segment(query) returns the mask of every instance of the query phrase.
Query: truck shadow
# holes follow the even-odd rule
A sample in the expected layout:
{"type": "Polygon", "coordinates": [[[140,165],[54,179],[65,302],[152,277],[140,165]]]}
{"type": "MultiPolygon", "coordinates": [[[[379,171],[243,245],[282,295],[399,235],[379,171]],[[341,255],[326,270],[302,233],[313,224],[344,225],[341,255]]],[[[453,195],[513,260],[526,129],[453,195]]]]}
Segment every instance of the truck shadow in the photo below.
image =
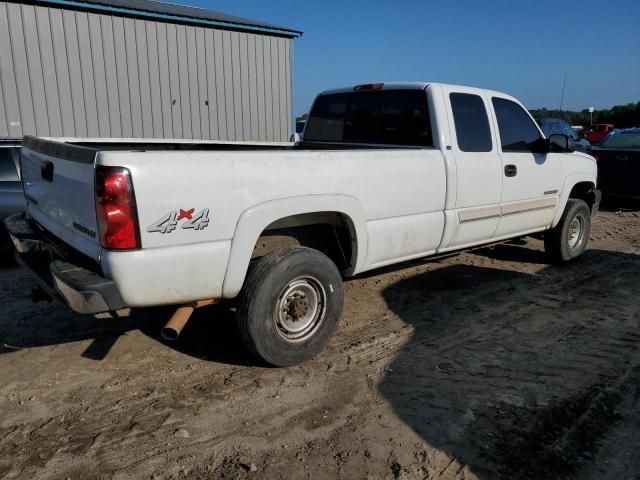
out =
{"type": "Polygon", "coordinates": [[[120,338],[133,330],[137,330],[169,348],[198,359],[232,365],[245,366],[262,365],[246,352],[238,336],[234,320],[234,314],[228,307],[216,306],[204,308],[194,314],[177,341],[168,343],[161,338],[159,332],[176,308],[157,308],[134,311],[130,317],[106,319],[97,319],[91,316],[76,315],[61,305],[45,302],[34,305],[33,309],[41,309],[39,313],[29,316],[18,316],[17,320],[4,314],[0,320],[0,355],[28,348],[56,345],[87,340],[92,340],[88,347],[82,352],[83,357],[98,361],[104,360],[120,338]]]}
{"type": "MultiPolygon", "coordinates": [[[[534,274],[460,264],[436,269],[398,282],[385,289],[383,296],[391,311],[414,329],[411,338],[395,356],[378,388],[400,418],[430,445],[453,459],[446,472],[447,478],[462,478],[464,466],[480,478],[539,479],[571,477],[597,454],[599,442],[619,418],[625,395],[640,395],[640,349],[640,256],[593,249],[574,262],[562,267],[549,266],[534,274]]],[[[476,255],[537,263],[537,252],[525,249],[516,255],[510,249],[477,251],[476,255]]],[[[640,472],[626,472],[632,476],[640,472]]]]}
{"type": "Polygon", "coordinates": [[[7,243],[8,239],[6,242],[0,240],[0,270],[5,269],[12,268],[18,265],[14,256],[14,250],[11,244],[7,243]]]}
{"type": "Polygon", "coordinates": [[[511,262],[539,264],[549,264],[549,259],[543,250],[535,250],[524,248],[519,244],[513,243],[504,243],[489,247],[476,250],[472,253],[496,260],[511,262]]]}
{"type": "MultiPolygon", "coordinates": [[[[203,360],[232,365],[243,366],[265,366],[253,357],[245,348],[240,339],[235,320],[235,311],[231,303],[223,303],[206,307],[196,310],[177,341],[166,344],[171,348],[184,354],[203,360]]],[[[173,311],[169,310],[162,321],[151,329],[147,328],[141,328],[144,333],[163,342],[159,335],[159,330],[169,318],[173,311]]]]}
{"type": "Polygon", "coordinates": [[[62,344],[87,340],[92,340],[82,354],[83,357],[99,361],[105,359],[120,337],[138,329],[147,336],[184,354],[206,360],[236,365],[254,365],[255,361],[247,354],[240,341],[235,327],[234,314],[227,305],[222,304],[203,308],[196,311],[177,342],[167,343],[161,339],[159,332],[176,307],[163,307],[135,310],[130,317],[103,319],[73,313],[67,307],[55,302],[31,303],[30,290],[37,285],[17,264],[9,262],[0,271],[0,302],[3,307],[0,317],[0,355],[24,349],[62,344]]]}

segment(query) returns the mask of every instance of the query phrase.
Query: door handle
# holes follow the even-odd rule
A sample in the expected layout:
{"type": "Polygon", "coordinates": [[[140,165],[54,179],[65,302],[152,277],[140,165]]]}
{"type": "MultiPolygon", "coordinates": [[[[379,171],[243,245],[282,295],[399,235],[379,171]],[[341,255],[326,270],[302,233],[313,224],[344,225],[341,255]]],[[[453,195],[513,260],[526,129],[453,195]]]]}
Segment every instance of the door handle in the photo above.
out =
{"type": "Polygon", "coordinates": [[[517,166],[512,164],[504,166],[504,172],[506,177],[513,177],[517,175],[517,166]]]}

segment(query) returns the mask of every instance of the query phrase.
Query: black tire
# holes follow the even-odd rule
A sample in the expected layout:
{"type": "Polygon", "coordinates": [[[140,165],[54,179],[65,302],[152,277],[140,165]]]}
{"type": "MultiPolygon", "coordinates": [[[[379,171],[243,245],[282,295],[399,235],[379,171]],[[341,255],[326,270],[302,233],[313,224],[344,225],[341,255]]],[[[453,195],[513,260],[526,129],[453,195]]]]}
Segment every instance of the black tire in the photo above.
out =
{"type": "Polygon", "coordinates": [[[545,251],[554,263],[562,263],[570,261],[581,255],[586,249],[589,237],[591,222],[591,213],[589,207],[585,201],[578,199],[569,199],[564,212],[557,226],[551,230],[545,233],[544,238],[545,251]],[[577,221],[580,229],[577,237],[575,239],[574,230],[577,221]]]}
{"type": "Polygon", "coordinates": [[[246,347],[259,358],[271,365],[282,367],[296,365],[313,357],[325,347],[337,329],[342,313],[344,297],[341,275],[333,261],[321,252],[310,248],[297,246],[278,250],[263,257],[250,267],[239,301],[236,314],[241,338],[246,347]],[[305,331],[294,332],[308,323],[305,331]]]}

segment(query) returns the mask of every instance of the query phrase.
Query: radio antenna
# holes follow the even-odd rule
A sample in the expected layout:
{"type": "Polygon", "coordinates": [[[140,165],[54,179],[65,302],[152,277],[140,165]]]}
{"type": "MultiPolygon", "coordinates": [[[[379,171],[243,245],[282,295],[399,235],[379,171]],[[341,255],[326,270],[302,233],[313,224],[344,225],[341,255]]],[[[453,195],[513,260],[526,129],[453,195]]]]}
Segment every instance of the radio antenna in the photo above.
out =
{"type": "Polygon", "coordinates": [[[563,84],[562,93],[561,97],[560,106],[559,110],[562,111],[563,103],[565,92],[566,87],[567,73],[565,73],[563,84]]]}

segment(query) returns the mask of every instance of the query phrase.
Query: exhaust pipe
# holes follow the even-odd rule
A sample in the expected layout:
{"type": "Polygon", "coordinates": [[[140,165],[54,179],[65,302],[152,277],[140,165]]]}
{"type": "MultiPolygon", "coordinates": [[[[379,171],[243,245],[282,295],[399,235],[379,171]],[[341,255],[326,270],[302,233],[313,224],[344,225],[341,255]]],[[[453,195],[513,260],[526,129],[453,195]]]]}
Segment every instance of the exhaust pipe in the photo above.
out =
{"type": "Polygon", "coordinates": [[[162,338],[167,341],[176,341],[181,332],[196,308],[198,308],[215,303],[215,300],[211,299],[206,300],[199,300],[195,302],[178,307],[170,319],[162,329],[160,333],[162,338]]]}

